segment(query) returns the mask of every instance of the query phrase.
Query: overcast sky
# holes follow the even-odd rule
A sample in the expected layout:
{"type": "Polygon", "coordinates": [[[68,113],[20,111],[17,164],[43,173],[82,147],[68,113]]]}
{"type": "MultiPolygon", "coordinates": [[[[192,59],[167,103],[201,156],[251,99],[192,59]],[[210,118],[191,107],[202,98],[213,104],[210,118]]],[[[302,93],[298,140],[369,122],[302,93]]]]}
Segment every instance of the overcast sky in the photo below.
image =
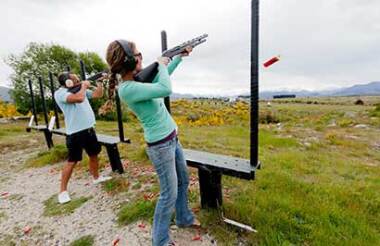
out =
{"type": "MultiPolygon", "coordinates": [[[[195,49],[192,55],[184,61],[172,77],[174,91],[180,93],[207,94],[235,94],[249,91],[250,29],[250,0],[198,0],[186,1],[164,0],[158,1],[134,0],[0,0],[0,33],[0,55],[2,59],[0,63],[0,85],[10,85],[9,75],[13,72],[2,60],[10,54],[21,54],[29,42],[58,43],[76,51],[94,51],[104,58],[107,45],[113,40],[122,38],[134,41],[144,56],[144,64],[149,65],[160,53],[160,31],[164,29],[168,32],[168,42],[170,47],[204,33],[209,34],[208,41],[195,49]]],[[[266,0],[261,2],[260,15],[260,90],[293,89],[321,89],[342,87],[380,80],[380,0],[266,0]],[[281,55],[281,61],[266,69],[261,64],[274,55],[281,55]]]]}

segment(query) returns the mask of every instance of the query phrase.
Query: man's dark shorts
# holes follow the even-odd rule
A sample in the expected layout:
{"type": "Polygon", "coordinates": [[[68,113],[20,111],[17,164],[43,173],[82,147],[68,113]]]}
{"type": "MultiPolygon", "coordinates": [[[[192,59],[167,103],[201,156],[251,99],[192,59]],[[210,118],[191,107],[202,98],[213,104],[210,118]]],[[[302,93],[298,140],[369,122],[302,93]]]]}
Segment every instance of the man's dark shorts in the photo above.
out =
{"type": "Polygon", "coordinates": [[[97,139],[95,131],[93,128],[88,128],[90,129],[83,130],[79,132],[69,135],[66,138],[66,144],[68,151],[68,161],[70,162],[74,162],[81,161],[82,159],[82,153],[84,148],[86,152],[89,156],[94,156],[98,155],[101,151],[101,146],[97,139]]]}

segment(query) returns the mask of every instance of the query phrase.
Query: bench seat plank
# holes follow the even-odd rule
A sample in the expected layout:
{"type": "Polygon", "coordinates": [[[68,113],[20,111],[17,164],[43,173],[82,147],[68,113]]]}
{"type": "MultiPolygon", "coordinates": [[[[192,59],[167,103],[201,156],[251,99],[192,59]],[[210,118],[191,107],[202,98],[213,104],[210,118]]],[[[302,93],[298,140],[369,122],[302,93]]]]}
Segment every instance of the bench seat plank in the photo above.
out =
{"type": "MultiPolygon", "coordinates": [[[[121,142],[119,137],[102,134],[96,133],[99,143],[104,144],[111,144],[111,145],[120,143],[121,142]]],[[[60,128],[58,129],[52,129],[51,132],[55,134],[66,136],[66,133],[65,128],[60,128]]],[[[125,142],[128,142],[128,140],[125,140],[125,142]]]]}
{"type": "Polygon", "coordinates": [[[46,125],[33,125],[27,128],[38,130],[39,130],[39,131],[47,129],[46,125]]]}
{"type": "Polygon", "coordinates": [[[97,133],[97,138],[100,143],[111,144],[116,144],[120,142],[120,138],[118,137],[108,135],[100,134],[97,133]]]}
{"type": "Polygon", "coordinates": [[[227,175],[247,179],[254,179],[255,167],[252,167],[249,160],[240,158],[223,155],[194,150],[188,149],[184,149],[184,154],[189,166],[200,168],[204,167],[212,171],[214,170],[219,171],[227,175]]]}

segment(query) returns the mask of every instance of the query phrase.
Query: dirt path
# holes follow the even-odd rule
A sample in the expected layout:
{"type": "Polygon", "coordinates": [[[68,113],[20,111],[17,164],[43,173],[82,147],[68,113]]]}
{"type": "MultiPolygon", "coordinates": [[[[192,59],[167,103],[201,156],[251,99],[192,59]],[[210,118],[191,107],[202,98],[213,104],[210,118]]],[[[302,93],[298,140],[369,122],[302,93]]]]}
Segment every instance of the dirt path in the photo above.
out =
{"type": "MultiPolygon", "coordinates": [[[[10,245],[68,245],[74,240],[86,235],[95,235],[95,245],[112,245],[112,241],[119,237],[119,245],[150,245],[150,233],[151,229],[149,223],[139,221],[133,224],[121,227],[117,224],[116,212],[121,203],[128,202],[128,196],[125,192],[113,196],[109,195],[98,186],[93,185],[88,175],[79,175],[75,173],[70,182],[70,190],[73,198],[86,197],[93,197],[69,215],[49,217],[43,216],[44,206],[43,202],[58,193],[60,174],[60,164],[39,168],[22,169],[18,168],[31,156],[35,155],[45,147],[37,146],[32,148],[12,150],[0,156],[0,195],[0,242],[10,245]],[[26,227],[32,228],[28,233],[23,232],[26,227]],[[20,170],[15,173],[15,169],[20,170]]],[[[209,235],[201,233],[201,240],[193,240],[199,232],[193,229],[173,229],[171,233],[174,240],[180,245],[217,245],[209,235]]]]}

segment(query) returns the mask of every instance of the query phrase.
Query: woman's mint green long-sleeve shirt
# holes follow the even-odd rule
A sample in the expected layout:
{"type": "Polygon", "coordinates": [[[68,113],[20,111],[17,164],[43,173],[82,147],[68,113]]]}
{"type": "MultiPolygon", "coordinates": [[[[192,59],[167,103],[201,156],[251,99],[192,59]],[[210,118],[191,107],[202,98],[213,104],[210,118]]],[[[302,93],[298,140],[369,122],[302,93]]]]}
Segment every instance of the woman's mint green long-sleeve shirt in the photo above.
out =
{"type": "Polygon", "coordinates": [[[167,110],[164,103],[164,97],[169,96],[172,92],[171,82],[169,76],[175,69],[182,60],[181,56],[176,56],[167,66],[160,64],[158,67],[158,73],[152,83],[144,83],[133,81],[125,81],[119,86],[118,91],[120,99],[128,105],[129,107],[135,114],[141,123],[144,130],[144,138],[149,144],[160,140],[164,138],[177,128],[177,125],[167,110]]]}

